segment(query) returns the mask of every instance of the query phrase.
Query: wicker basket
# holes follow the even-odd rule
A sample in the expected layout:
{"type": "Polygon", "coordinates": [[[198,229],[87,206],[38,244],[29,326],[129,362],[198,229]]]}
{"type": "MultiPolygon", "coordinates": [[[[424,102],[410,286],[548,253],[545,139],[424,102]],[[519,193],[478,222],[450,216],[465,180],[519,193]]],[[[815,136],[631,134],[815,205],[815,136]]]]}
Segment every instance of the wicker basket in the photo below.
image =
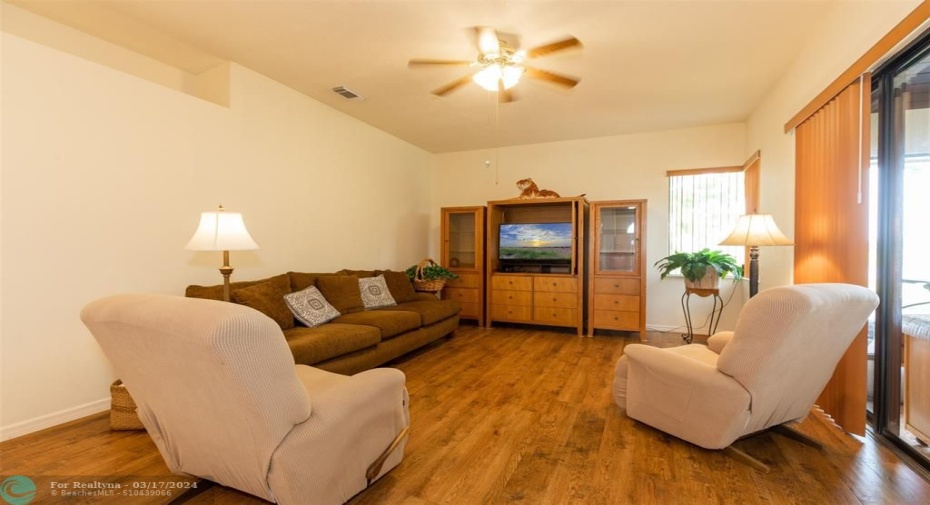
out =
{"type": "Polygon", "coordinates": [[[145,430],[136,412],[136,405],[125,386],[123,385],[121,380],[116,380],[110,387],[111,398],[110,421],[110,428],[113,430],[145,430]]]}
{"type": "Polygon", "coordinates": [[[437,265],[431,258],[425,258],[418,263],[413,281],[415,291],[422,292],[436,293],[442,290],[445,283],[445,279],[423,279],[423,269],[428,266],[437,265]]]}

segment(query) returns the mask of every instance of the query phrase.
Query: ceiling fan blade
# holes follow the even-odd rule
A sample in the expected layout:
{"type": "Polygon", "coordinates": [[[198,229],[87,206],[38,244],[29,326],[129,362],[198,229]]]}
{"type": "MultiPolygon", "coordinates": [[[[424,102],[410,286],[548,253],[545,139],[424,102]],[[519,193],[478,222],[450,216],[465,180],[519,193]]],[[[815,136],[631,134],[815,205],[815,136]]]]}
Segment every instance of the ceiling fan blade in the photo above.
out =
{"type": "Polygon", "coordinates": [[[515,98],[512,92],[504,87],[503,80],[499,79],[498,82],[498,103],[509,103],[515,100],[515,98]]]}
{"type": "Polygon", "coordinates": [[[481,54],[500,54],[500,43],[498,35],[495,29],[488,27],[479,26],[474,28],[477,46],[481,54]]]}
{"type": "Polygon", "coordinates": [[[536,79],[545,81],[568,88],[572,88],[578,84],[580,80],[561,75],[527,66],[526,68],[526,76],[536,79]]]}
{"type": "Polygon", "coordinates": [[[467,66],[472,64],[472,61],[460,60],[427,59],[411,59],[408,63],[408,67],[435,65],[448,66],[467,66]]]}
{"type": "Polygon", "coordinates": [[[544,56],[564,50],[576,47],[583,47],[582,43],[574,37],[568,37],[566,39],[540,46],[527,50],[526,55],[528,59],[544,56]]]}
{"type": "Polygon", "coordinates": [[[444,96],[471,82],[473,73],[462,77],[443,86],[432,91],[432,94],[439,96],[444,96]]]}

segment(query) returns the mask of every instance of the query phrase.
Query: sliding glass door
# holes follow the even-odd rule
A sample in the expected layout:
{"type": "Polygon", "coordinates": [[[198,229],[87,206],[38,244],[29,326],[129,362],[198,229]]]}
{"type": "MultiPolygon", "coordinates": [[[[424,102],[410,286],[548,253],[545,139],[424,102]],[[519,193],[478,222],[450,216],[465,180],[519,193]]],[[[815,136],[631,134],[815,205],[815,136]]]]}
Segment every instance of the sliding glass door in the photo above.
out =
{"type": "Polygon", "coordinates": [[[883,302],[876,314],[871,351],[874,372],[873,399],[873,420],[876,431],[919,459],[930,465],[930,358],[930,42],[925,41],[907,51],[878,72],[873,79],[873,120],[877,119],[877,128],[873,129],[873,178],[877,183],[877,204],[873,214],[877,226],[874,238],[874,283],[883,302]]]}

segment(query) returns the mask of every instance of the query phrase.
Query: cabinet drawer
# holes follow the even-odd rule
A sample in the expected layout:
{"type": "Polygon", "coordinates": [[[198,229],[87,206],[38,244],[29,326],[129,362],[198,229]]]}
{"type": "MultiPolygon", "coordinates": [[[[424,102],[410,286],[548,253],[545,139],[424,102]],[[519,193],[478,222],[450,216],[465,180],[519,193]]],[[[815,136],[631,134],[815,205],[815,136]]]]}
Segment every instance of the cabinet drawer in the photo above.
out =
{"type": "Polygon", "coordinates": [[[533,296],[532,292],[527,291],[500,290],[496,289],[492,291],[492,303],[505,305],[528,306],[532,305],[533,296]]]}
{"type": "Polygon", "coordinates": [[[639,312],[618,311],[606,310],[594,310],[594,326],[600,328],[607,328],[625,330],[632,330],[639,331],[640,325],[639,312]]]}
{"type": "Polygon", "coordinates": [[[578,312],[576,309],[541,307],[534,308],[534,320],[541,323],[569,326],[576,326],[578,312]]]}
{"type": "Polygon", "coordinates": [[[596,277],[594,280],[594,293],[640,295],[640,278],[634,278],[628,279],[616,278],[596,277]]]}
{"type": "Polygon", "coordinates": [[[578,293],[535,292],[533,298],[534,306],[539,307],[569,308],[574,310],[578,305],[578,293]]]}
{"type": "Polygon", "coordinates": [[[455,300],[461,303],[479,303],[478,289],[460,288],[445,288],[443,291],[443,299],[455,300]]]}
{"type": "Polygon", "coordinates": [[[492,289],[514,290],[523,291],[532,291],[533,287],[533,278],[529,276],[496,275],[495,275],[492,278],[492,289]]]}
{"type": "Polygon", "coordinates": [[[638,312],[640,308],[640,297],[637,295],[622,295],[596,294],[594,297],[594,306],[595,310],[633,311],[638,312]]]}
{"type": "Polygon", "coordinates": [[[480,284],[480,276],[476,273],[457,273],[458,278],[454,279],[450,279],[446,281],[445,286],[452,288],[477,288],[480,284]]]}
{"type": "Polygon", "coordinates": [[[534,277],[534,291],[539,292],[552,292],[573,293],[577,293],[577,279],[573,278],[547,277],[534,277]]]}
{"type": "Polygon", "coordinates": [[[480,304],[476,303],[460,303],[462,309],[460,313],[460,318],[471,318],[478,319],[481,313],[480,308],[480,304]]]}
{"type": "Polygon", "coordinates": [[[491,309],[491,318],[496,320],[513,321],[532,321],[532,307],[528,306],[505,305],[497,304],[492,304],[491,309]]]}

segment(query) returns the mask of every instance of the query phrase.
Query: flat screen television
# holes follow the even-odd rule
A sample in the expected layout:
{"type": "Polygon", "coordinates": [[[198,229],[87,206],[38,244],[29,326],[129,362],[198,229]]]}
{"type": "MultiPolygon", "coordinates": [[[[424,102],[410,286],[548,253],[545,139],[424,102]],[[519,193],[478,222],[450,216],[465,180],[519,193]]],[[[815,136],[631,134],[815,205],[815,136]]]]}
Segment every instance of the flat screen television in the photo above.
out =
{"type": "Polygon", "coordinates": [[[553,264],[570,263],[572,255],[572,223],[562,223],[504,224],[500,224],[499,239],[499,258],[503,263],[520,264],[553,264]]]}

